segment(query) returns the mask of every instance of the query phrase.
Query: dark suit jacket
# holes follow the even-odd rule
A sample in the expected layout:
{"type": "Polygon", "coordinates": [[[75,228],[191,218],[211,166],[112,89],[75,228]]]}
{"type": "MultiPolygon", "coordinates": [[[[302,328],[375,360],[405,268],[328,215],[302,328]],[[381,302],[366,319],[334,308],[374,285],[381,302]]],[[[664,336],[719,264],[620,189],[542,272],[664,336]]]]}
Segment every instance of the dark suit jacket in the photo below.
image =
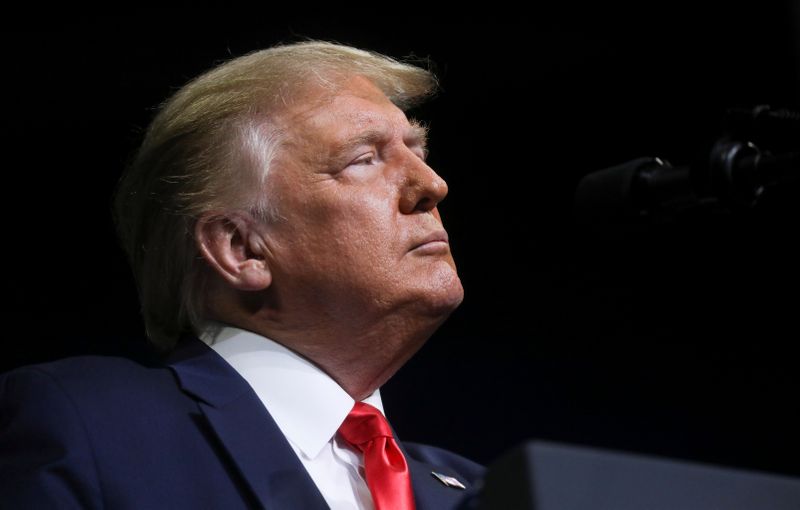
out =
{"type": "MultiPolygon", "coordinates": [[[[213,508],[322,509],[328,506],[279,429],[248,384],[223,359],[197,339],[190,340],[163,365],[146,366],[118,357],[80,357],[16,370],[0,377],[0,508],[111,508],[115,509],[186,508],[213,508]]],[[[437,448],[407,443],[401,446],[407,455],[418,510],[454,508],[465,491],[445,486],[430,474],[434,471],[456,477],[469,487],[483,474],[483,468],[466,459],[437,448]]]]}

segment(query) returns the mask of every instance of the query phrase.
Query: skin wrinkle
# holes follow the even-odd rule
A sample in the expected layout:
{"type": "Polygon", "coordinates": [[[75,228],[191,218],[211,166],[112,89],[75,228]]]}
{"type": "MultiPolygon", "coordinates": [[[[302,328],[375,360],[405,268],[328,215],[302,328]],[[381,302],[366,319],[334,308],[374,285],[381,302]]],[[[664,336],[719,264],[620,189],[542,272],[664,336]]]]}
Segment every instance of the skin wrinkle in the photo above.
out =
{"type": "MultiPolygon", "coordinates": [[[[347,158],[352,158],[352,153],[358,149],[367,146],[373,146],[384,141],[386,128],[381,126],[356,134],[326,153],[320,151],[317,162],[333,162],[336,166],[340,167],[349,162],[347,158]]],[[[403,138],[406,146],[420,151],[420,157],[424,160],[426,155],[427,137],[427,130],[412,119],[407,133],[403,138]]],[[[356,125],[375,124],[380,124],[382,120],[369,116],[354,114],[349,121],[356,125]]]]}
{"type": "Polygon", "coordinates": [[[218,252],[204,252],[218,272],[224,280],[216,285],[213,316],[273,338],[320,366],[358,401],[388,380],[419,348],[462,300],[463,292],[448,245],[442,243],[413,250],[426,236],[443,229],[436,205],[447,193],[446,183],[424,162],[424,128],[414,124],[368,80],[355,76],[336,88],[333,97],[328,90],[305,106],[292,106],[278,119],[285,130],[285,141],[275,155],[269,181],[285,221],[236,223],[244,232],[237,238],[248,247],[224,249],[224,243],[212,244],[218,252]],[[352,159],[359,158],[361,151],[374,153],[373,159],[339,164],[335,153],[355,140],[360,142],[352,159]]]}

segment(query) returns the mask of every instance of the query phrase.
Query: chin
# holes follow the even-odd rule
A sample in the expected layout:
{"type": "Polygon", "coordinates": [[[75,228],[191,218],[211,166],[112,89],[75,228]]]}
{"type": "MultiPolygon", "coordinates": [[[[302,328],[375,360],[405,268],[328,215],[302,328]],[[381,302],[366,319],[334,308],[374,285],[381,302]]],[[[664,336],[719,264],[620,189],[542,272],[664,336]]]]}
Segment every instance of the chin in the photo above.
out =
{"type": "Polygon", "coordinates": [[[440,316],[444,320],[460,305],[463,300],[463,288],[460,293],[455,293],[445,296],[441,299],[433,303],[431,307],[431,314],[435,316],[440,316]]]}
{"type": "Polygon", "coordinates": [[[452,269],[439,274],[435,278],[430,281],[426,289],[425,295],[421,300],[425,305],[430,316],[446,318],[463,302],[464,292],[461,282],[456,272],[452,269]]]}

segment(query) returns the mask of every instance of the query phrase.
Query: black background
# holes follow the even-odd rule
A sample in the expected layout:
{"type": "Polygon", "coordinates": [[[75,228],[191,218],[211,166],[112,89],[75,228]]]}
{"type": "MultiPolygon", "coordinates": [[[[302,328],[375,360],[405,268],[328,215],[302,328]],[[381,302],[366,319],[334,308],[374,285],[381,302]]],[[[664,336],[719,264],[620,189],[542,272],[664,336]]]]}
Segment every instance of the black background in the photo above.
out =
{"type": "Polygon", "coordinates": [[[730,214],[699,213],[663,226],[590,234],[573,222],[572,195],[582,175],[641,156],[661,156],[677,164],[690,162],[721,134],[725,108],[761,104],[800,109],[800,7],[787,1],[740,6],[679,7],[663,1],[638,10],[582,7],[477,10],[439,15],[408,11],[378,14],[374,9],[321,13],[307,20],[262,8],[235,12],[139,11],[118,15],[74,15],[4,33],[4,258],[6,305],[3,369],[80,353],[137,353],[143,332],[134,287],[110,220],[110,194],[158,103],[189,79],[224,59],[278,43],[309,37],[343,42],[397,56],[431,57],[444,89],[434,101],[412,113],[431,125],[431,163],[448,181],[451,192],[441,209],[466,291],[466,301],[423,349],[382,391],[389,416],[402,438],[441,445],[486,463],[522,440],[536,437],[800,475],[800,376],[797,368],[798,308],[798,185],[790,183],[767,194],[759,208],[730,214]]]}

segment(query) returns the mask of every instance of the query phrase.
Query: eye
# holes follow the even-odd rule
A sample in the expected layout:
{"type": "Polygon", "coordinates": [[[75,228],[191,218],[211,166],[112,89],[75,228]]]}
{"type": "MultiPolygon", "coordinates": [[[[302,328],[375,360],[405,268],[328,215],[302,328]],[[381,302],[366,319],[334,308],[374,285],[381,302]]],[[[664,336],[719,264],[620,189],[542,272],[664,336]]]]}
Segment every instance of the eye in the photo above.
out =
{"type": "Polygon", "coordinates": [[[357,158],[350,163],[349,166],[358,165],[372,165],[375,161],[375,154],[371,152],[362,155],[357,158]]]}

